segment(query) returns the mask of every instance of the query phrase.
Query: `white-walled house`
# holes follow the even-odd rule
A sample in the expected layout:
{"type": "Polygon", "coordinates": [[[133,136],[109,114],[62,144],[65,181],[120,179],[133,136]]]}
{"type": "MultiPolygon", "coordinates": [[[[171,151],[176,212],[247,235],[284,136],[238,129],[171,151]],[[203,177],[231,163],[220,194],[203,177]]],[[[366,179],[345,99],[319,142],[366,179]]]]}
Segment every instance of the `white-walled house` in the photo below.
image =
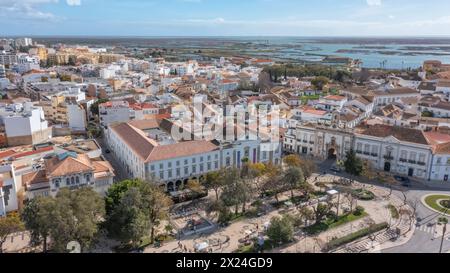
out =
{"type": "Polygon", "coordinates": [[[64,152],[46,159],[40,168],[22,176],[22,183],[26,186],[27,198],[32,199],[38,196],[55,196],[61,188],[76,189],[83,187],[91,187],[101,195],[105,195],[110,186],[113,184],[114,170],[108,162],[91,160],[87,154],[79,154],[72,152],[64,152]]]}
{"type": "Polygon", "coordinates": [[[0,118],[5,127],[8,145],[13,146],[35,144],[49,140],[52,135],[51,128],[49,128],[42,107],[33,106],[31,102],[27,102],[22,105],[9,105],[2,109],[0,113],[0,118]]]}
{"type": "Polygon", "coordinates": [[[87,121],[86,112],[83,108],[83,107],[78,104],[67,104],[67,112],[68,124],[71,130],[80,131],[85,131],[87,126],[87,121]]]}
{"type": "Polygon", "coordinates": [[[18,211],[18,200],[17,193],[21,187],[17,182],[15,178],[15,167],[11,164],[8,163],[0,165],[0,217],[5,216],[7,212],[18,211]]]}

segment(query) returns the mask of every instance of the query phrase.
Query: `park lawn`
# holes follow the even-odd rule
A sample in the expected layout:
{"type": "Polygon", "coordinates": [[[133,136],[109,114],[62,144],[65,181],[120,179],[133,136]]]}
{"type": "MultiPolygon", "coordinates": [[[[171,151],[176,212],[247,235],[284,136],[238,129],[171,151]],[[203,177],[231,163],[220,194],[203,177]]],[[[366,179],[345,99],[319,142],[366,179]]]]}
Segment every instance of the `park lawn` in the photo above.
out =
{"type": "Polygon", "coordinates": [[[322,222],[305,228],[304,230],[308,233],[314,235],[343,225],[363,218],[369,215],[365,212],[364,212],[360,215],[354,215],[353,213],[340,216],[337,220],[328,219],[322,222]]]}
{"type": "Polygon", "coordinates": [[[447,199],[445,200],[450,200],[450,196],[446,195],[431,195],[425,198],[425,203],[432,208],[440,212],[445,213],[449,213],[450,209],[446,209],[442,207],[438,204],[438,200],[447,199]]]}
{"type": "Polygon", "coordinates": [[[392,218],[397,219],[399,219],[399,213],[397,209],[394,205],[390,204],[389,203],[388,207],[390,211],[392,218]]]}
{"type": "Polygon", "coordinates": [[[318,100],[320,97],[320,95],[312,95],[308,96],[302,96],[301,99],[303,104],[309,103],[307,102],[310,100],[318,100]]]}

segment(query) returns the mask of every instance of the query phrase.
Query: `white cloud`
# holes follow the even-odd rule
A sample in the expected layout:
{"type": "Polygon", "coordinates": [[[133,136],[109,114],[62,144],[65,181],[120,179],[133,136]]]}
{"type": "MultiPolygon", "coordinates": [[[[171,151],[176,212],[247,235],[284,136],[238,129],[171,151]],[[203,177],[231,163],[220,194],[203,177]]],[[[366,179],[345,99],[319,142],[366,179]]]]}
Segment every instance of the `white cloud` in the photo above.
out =
{"type": "Polygon", "coordinates": [[[81,0],[66,0],[66,3],[70,6],[80,6],[81,4],[81,0]]]}
{"type": "MultiPolygon", "coordinates": [[[[55,4],[59,3],[59,0],[0,0],[0,15],[9,18],[19,20],[58,20],[62,18],[50,12],[45,12],[40,9],[41,5],[48,4],[55,4]]],[[[77,6],[81,5],[81,0],[65,0],[66,4],[70,6],[77,6]]]]}
{"type": "Polygon", "coordinates": [[[382,5],[382,1],[380,0],[366,0],[367,4],[367,5],[372,6],[380,6],[382,5]]]}

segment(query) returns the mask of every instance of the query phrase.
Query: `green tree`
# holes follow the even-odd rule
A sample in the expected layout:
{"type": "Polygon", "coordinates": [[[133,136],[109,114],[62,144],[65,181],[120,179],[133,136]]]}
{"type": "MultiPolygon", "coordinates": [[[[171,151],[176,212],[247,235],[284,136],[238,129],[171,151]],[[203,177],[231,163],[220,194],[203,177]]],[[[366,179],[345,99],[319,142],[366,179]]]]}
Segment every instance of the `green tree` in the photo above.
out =
{"type": "Polygon", "coordinates": [[[363,170],[363,163],[361,159],[357,157],[355,152],[352,150],[347,153],[345,162],[344,163],[345,171],[349,174],[356,176],[360,176],[362,174],[363,170]]]}
{"type": "Polygon", "coordinates": [[[222,200],[226,206],[235,206],[235,214],[237,215],[239,211],[239,206],[243,203],[243,199],[245,199],[245,195],[247,194],[244,182],[241,178],[240,169],[233,168],[228,170],[224,177],[225,185],[221,197],[222,200]]]}
{"type": "Polygon", "coordinates": [[[99,105],[105,103],[109,101],[109,99],[99,99],[91,105],[90,110],[92,114],[92,115],[97,116],[99,115],[99,105]]]}
{"type": "Polygon", "coordinates": [[[317,224],[323,221],[328,214],[332,211],[333,205],[330,203],[320,203],[316,206],[314,206],[312,207],[314,212],[316,225],[317,224]]]}
{"type": "Polygon", "coordinates": [[[48,241],[50,234],[52,230],[54,217],[53,214],[56,206],[54,198],[48,197],[37,197],[27,202],[21,215],[23,221],[24,221],[26,229],[30,232],[31,236],[31,241],[32,245],[38,245],[43,244],[43,251],[47,253],[48,247],[48,241]]]}
{"type": "Polygon", "coordinates": [[[221,188],[225,185],[225,182],[223,178],[226,171],[227,170],[218,170],[220,171],[211,172],[206,175],[206,178],[204,184],[205,185],[207,189],[215,191],[216,201],[220,200],[219,199],[219,192],[221,188]]]}
{"type": "Polygon", "coordinates": [[[105,204],[103,198],[91,188],[82,188],[77,190],[61,189],[58,193],[55,200],[55,206],[51,236],[54,249],[59,252],[66,251],[67,244],[71,241],[78,241],[83,249],[89,249],[98,232],[100,224],[105,215],[105,204]]]}
{"type": "Polygon", "coordinates": [[[154,243],[155,234],[155,230],[163,220],[167,218],[169,209],[172,204],[171,200],[159,186],[154,181],[126,180],[117,184],[111,188],[106,197],[107,211],[107,224],[108,230],[111,236],[118,239],[124,243],[131,243],[134,247],[148,234],[150,229],[151,242],[154,243]]]}
{"type": "Polygon", "coordinates": [[[294,198],[294,190],[300,188],[300,185],[305,183],[305,181],[302,169],[298,167],[289,167],[285,172],[283,178],[283,183],[290,189],[291,193],[291,197],[294,198]]]}
{"type": "Polygon", "coordinates": [[[311,84],[317,88],[319,90],[323,90],[323,89],[327,84],[328,86],[329,81],[330,81],[327,77],[323,76],[319,76],[315,78],[311,81],[311,84]]]}
{"type": "Polygon", "coordinates": [[[168,219],[170,206],[173,204],[172,201],[162,189],[153,182],[145,182],[141,188],[143,200],[144,210],[145,214],[149,216],[148,217],[150,224],[150,235],[151,243],[155,242],[154,241],[155,235],[155,230],[160,224],[162,220],[168,219]]]}
{"type": "Polygon", "coordinates": [[[290,216],[286,215],[282,216],[284,217],[275,217],[271,219],[270,225],[267,231],[267,235],[273,242],[278,243],[285,243],[292,242],[294,238],[294,225],[293,220],[290,216]]]}
{"type": "Polygon", "coordinates": [[[108,220],[110,222],[109,227],[110,236],[119,240],[123,243],[130,244],[133,246],[138,246],[142,239],[147,235],[150,228],[150,222],[148,221],[148,217],[143,209],[142,195],[137,187],[132,187],[126,191],[120,200],[120,202],[114,209],[108,220]]]}
{"type": "Polygon", "coordinates": [[[121,203],[121,199],[130,188],[137,187],[141,185],[142,181],[136,179],[134,180],[124,180],[118,183],[113,184],[108,190],[108,191],[105,198],[105,202],[106,214],[111,214],[114,209],[121,203]]]}
{"type": "Polygon", "coordinates": [[[270,192],[274,194],[275,196],[276,201],[279,202],[279,193],[286,189],[282,181],[283,176],[282,167],[270,164],[266,166],[266,171],[267,179],[262,188],[264,192],[270,192]]]}
{"type": "Polygon", "coordinates": [[[23,231],[25,227],[18,214],[17,213],[13,213],[5,217],[0,217],[0,254],[3,253],[3,245],[10,234],[15,233],[21,231],[23,231]]]}

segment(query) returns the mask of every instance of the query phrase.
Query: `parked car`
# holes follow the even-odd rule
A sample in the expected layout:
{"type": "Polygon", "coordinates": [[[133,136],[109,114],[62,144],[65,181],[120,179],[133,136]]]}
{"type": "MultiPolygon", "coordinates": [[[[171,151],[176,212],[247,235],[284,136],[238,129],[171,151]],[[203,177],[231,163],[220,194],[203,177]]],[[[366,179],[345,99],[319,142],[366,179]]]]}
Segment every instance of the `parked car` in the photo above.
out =
{"type": "Polygon", "coordinates": [[[394,176],[395,180],[399,182],[401,182],[402,186],[407,187],[411,186],[411,182],[409,178],[407,177],[398,176],[394,176]]]}

